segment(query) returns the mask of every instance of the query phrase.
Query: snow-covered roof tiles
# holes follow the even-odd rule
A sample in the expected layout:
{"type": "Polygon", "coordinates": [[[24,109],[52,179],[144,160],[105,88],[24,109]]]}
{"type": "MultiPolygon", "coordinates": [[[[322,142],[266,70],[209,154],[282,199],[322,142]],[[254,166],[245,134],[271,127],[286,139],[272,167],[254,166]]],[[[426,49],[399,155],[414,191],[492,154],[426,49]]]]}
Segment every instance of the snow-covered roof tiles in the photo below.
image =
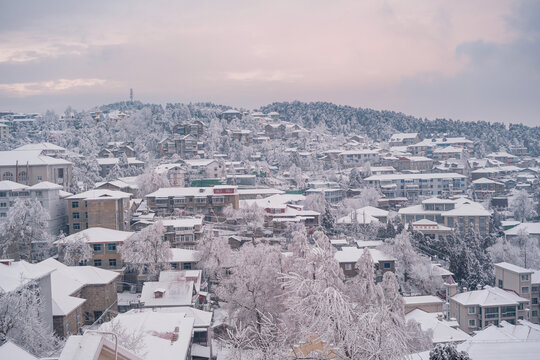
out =
{"type": "Polygon", "coordinates": [[[23,145],[14,149],[14,151],[20,151],[37,150],[41,151],[45,150],[62,152],[66,151],[66,149],[57,145],[50,143],[43,142],[41,143],[29,144],[23,145]]]}
{"type": "Polygon", "coordinates": [[[55,158],[42,154],[40,150],[27,150],[23,151],[14,150],[12,151],[0,151],[0,166],[16,166],[17,164],[20,166],[34,166],[57,165],[71,165],[72,163],[63,159],[55,158]]]}
{"type": "Polygon", "coordinates": [[[426,173],[422,174],[391,174],[373,175],[364,179],[367,181],[390,181],[401,180],[401,179],[405,180],[428,179],[426,180],[433,179],[450,179],[457,178],[464,179],[467,177],[461,174],[453,173],[426,173]]]}
{"type": "Polygon", "coordinates": [[[51,182],[46,181],[42,181],[42,182],[36,184],[29,187],[29,189],[36,190],[45,190],[56,189],[60,190],[64,188],[61,185],[55,184],[51,182]]]}
{"type": "Polygon", "coordinates": [[[362,225],[364,225],[374,223],[378,223],[379,221],[378,219],[371,215],[367,212],[363,211],[353,211],[347,215],[336,220],[338,221],[335,221],[339,224],[351,224],[356,223],[362,225]]]}
{"type": "Polygon", "coordinates": [[[390,142],[394,142],[401,141],[405,139],[413,139],[417,137],[418,135],[418,133],[395,133],[397,134],[393,134],[390,139],[390,142]]]}
{"type": "Polygon", "coordinates": [[[28,188],[28,186],[23,184],[20,184],[12,181],[6,180],[2,180],[4,181],[0,181],[0,191],[5,191],[22,190],[28,188]]]}
{"type": "Polygon", "coordinates": [[[13,291],[30,282],[41,278],[49,274],[54,270],[50,269],[45,269],[36,264],[32,264],[22,260],[16,262],[12,261],[7,264],[0,262],[0,290],[7,292],[13,291]]]}
{"type": "Polygon", "coordinates": [[[178,248],[171,248],[172,256],[170,262],[181,262],[179,263],[188,262],[195,262],[199,261],[201,257],[199,252],[195,250],[184,249],[178,248]]]}
{"type": "Polygon", "coordinates": [[[420,325],[422,330],[425,331],[432,330],[432,340],[434,344],[452,342],[459,342],[467,340],[471,338],[468,334],[461,330],[453,328],[448,321],[438,319],[439,313],[429,313],[420,309],[416,309],[405,315],[406,321],[413,320],[417,321],[420,325]]]}
{"type": "Polygon", "coordinates": [[[539,235],[540,233],[540,222],[536,222],[538,223],[522,223],[510,229],[505,231],[505,235],[511,235],[509,236],[517,235],[521,230],[525,231],[530,235],[539,235]]]}
{"type": "Polygon", "coordinates": [[[503,185],[505,184],[489,179],[483,177],[472,181],[473,184],[494,184],[503,185]]]}
{"type": "Polygon", "coordinates": [[[8,339],[5,343],[0,346],[0,359],[27,360],[38,360],[38,358],[33,356],[25,350],[8,339]]]}
{"type": "Polygon", "coordinates": [[[141,303],[144,303],[144,307],[159,307],[182,306],[191,306],[192,302],[194,283],[193,281],[187,281],[182,281],[160,282],[150,282],[148,281],[144,283],[140,299],[141,303]],[[161,297],[155,297],[155,291],[159,291],[163,293],[161,297]]]}
{"type": "Polygon", "coordinates": [[[194,322],[194,318],[188,316],[184,313],[164,312],[154,311],[151,309],[136,309],[117,315],[111,322],[102,324],[99,330],[105,331],[111,330],[112,323],[117,322],[123,328],[130,329],[136,332],[141,332],[143,335],[142,343],[144,348],[141,350],[146,354],[143,358],[148,359],[171,360],[183,359],[188,357],[192,336],[194,322]],[[175,336],[175,328],[178,328],[178,332],[175,336]]]}
{"type": "Polygon", "coordinates": [[[116,191],[105,189],[93,189],[77,194],[68,197],[68,200],[74,200],[78,199],[91,200],[114,199],[118,199],[129,198],[133,195],[132,194],[120,191],[116,191]]]}
{"type": "Polygon", "coordinates": [[[434,304],[432,303],[442,304],[445,302],[439,298],[439,297],[431,295],[426,295],[424,296],[411,296],[403,297],[403,300],[406,305],[428,304],[434,304]]]}
{"type": "MultiPolygon", "coordinates": [[[[114,242],[119,243],[123,242],[132,236],[135,232],[129,232],[105,228],[99,227],[90,227],[92,228],[85,229],[77,233],[68,236],[64,238],[63,242],[71,241],[76,238],[82,237],[87,243],[105,243],[114,242]]],[[[58,241],[54,243],[58,245],[58,241]]]]}
{"type": "Polygon", "coordinates": [[[517,305],[523,302],[528,302],[529,300],[521,297],[514,293],[515,292],[506,291],[502,289],[494,287],[486,286],[484,289],[465,292],[454,295],[451,299],[463,305],[467,306],[471,305],[488,306],[511,305],[517,305]]]}
{"type": "MultiPolygon", "coordinates": [[[[360,249],[355,247],[343,247],[334,254],[334,258],[340,263],[356,263],[363,253],[364,249],[360,249]]],[[[392,256],[388,255],[377,249],[367,248],[372,258],[375,263],[381,261],[396,261],[392,256]]]]}
{"type": "Polygon", "coordinates": [[[202,225],[203,221],[202,217],[187,217],[185,218],[169,219],[165,219],[161,220],[164,226],[166,227],[171,226],[175,228],[192,228],[198,225],[202,225]]]}
{"type": "Polygon", "coordinates": [[[505,262],[502,262],[494,264],[494,266],[513,272],[520,274],[531,274],[535,271],[528,269],[526,269],[522,267],[509,263],[505,262]]]}

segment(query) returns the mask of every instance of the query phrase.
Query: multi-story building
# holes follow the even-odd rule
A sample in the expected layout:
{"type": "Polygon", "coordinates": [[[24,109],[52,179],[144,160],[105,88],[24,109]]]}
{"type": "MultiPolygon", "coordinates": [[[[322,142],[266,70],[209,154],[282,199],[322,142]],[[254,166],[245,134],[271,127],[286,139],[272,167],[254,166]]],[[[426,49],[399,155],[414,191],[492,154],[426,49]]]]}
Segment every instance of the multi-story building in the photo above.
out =
{"type": "Polygon", "coordinates": [[[414,155],[420,155],[429,157],[433,157],[434,153],[433,154],[434,150],[438,148],[451,146],[458,147],[462,147],[468,150],[472,149],[473,142],[469,140],[464,137],[453,137],[455,138],[447,137],[437,138],[425,139],[422,141],[408,146],[407,149],[414,155]]]}
{"type": "Polygon", "coordinates": [[[379,151],[375,150],[367,149],[360,149],[358,150],[350,150],[344,151],[339,153],[338,157],[340,162],[343,166],[350,167],[358,166],[367,162],[371,164],[375,164],[379,162],[380,158],[379,151]]]}
{"type": "Polygon", "coordinates": [[[448,199],[434,198],[423,200],[421,204],[399,209],[398,213],[401,218],[403,223],[410,223],[419,225],[417,222],[424,219],[445,226],[439,230],[444,230],[456,228],[461,231],[472,230],[486,236],[489,232],[489,221],[491,213],[480,204],[464,197],[459,197],[448,199]]]}
{"type": "Polygon", "coordinates": [[[474,195],[476,199],[487,199],[495,196],[504,195],[506,187],[503,183],[495,181],[490,179],[485,178],[481,178],[472,181],[474,195]]]}
{"type": "Polygon", "coordinates": [[[52,235],[58,235],[61,231],[66,232],[67,216],[67,208],[64,199],[71,194],[61,191],[63,186],[44,181],[31,186],[21,184],[5,180],[7,181],[0,181],[0,223],[7,217],[8,212],[17,199],[33,198],[39,201],[44,209],[48,213],[47,226],[46,231],[52,235]]]}
{"type": "Polygon", "coordinates": [[[398,133],[392,135],[389,141],[389,145],[392,146],[405,146],[417,143],[420,141],[420,137],[419,137],[418,133],[398,133]]]}
{"type": "Polygon", "coordinates": [[[514,292],[521,297],[529,300],[528,309],[528,315],[525,319],[534,323],[539,324],[540,322],[540,307],[539,303],[540,295],[540,271],[528,269],[505,262],[494,264],[495,270],[496,286],[504,290],[509,290],[514,292]]]}
{"type": "Polygon", "coordinates": [[[124,265],[121,256],[119,252],[119,248],[125,241],[133,236],[135,232],[122,231],[98,227],[93,227],[81,231],[75,234],[70,235],[61,240],[59,240],[54,243],[58,248],[59,259],[63,261],[64,255],[64,247],[67,242],[73,241],[81,239],[91,247],[93,251],[92,258],[79,265],[91,265],[96,267],[114,270],[115,269],[122,269],[124,265]]]}
{"type": "Polygon", "coordinates": [[[427,173],[423,174],[399,174],[373,175],[364,179],[369,185],[378,187],[386,198],[406,197],[411,200],[415,200],[420,196],[433,196],[447,194],[460,194],[464,192],[467,185],[466,176],[455,173],[427,173]]]}
{"type": "Polygon", "coordinates": [[[67,197],[68,205],[68,222],[70,234],[93,227],[102,227],[116,230],[129,231],[130,227],[131,212],[130,203],[131,194],[123,192],[102,189],[88,191],[67,197]]]}
{"type": "Polygon", "coordinates": [[[7,125],[3,123],[0,123],[0,139],[6,139],[10,134],[10,127],[7,125]]]}
{"type": "Polygon", "coordinates": [[[14,151],[40,151],[44,155],[54,157],[62,157],[67,155],[67,149],[51,143],[42,142],[42,143],[29,144],[23,145],[14,149],[14,151]]]}
{"type": "Polygon", "coordinates": [[[198,179],[217,179],[223,177],[225,172],[224,165],[216,160],[212,159],[192,159],[190,160],[183,160],[182,162],[186,167],[187,175],[191,180],[198,179]]]}
{"type": "Polygon", "coordinates": [[[244,145],[248,146],[251,144],[252,140],[252,133],[250,130],[236,129],[238,130],[233,130],[227,135],[231,136],[233,141],[236,141],[244,145]]]}
{"type": "Polygon", "coordinates": [[[306,196],[319,194],[323,195],[326,201],[330,203],[336,203],[342,201],[345,197],[345,192],[343,189],[337,188],[312,188],[305,191],[306,195],[306,196]]]}
{"type": "Polygon", "coordinates": [[[482,289],[471,291],[465,291],[455,295],[449,299],[450,313],[450,317],[455,318],[462,330],[468,333],[483,329],[491,325],[499,325],[502,321],[506,321],[512,324],[517,324],[518,320],[527,318],[526,309],[529,303],[529,299],[521,297],[512,291],[506,291],[499,288],[486,286],[482,289]]]}
{"type": "Polygon", "coordinates": [[[173,127],[173,134],[184,136],[186,135],[190,135],[197,139],[199,139],[204,133],[204,125],[201,121],[197,120],[193,121],[195,122],[190,123],[186,123],[178,124],[173,127]]]}
{"type": "Polygon", "coordinates": [[[53,307],[53,327],[56,335],[65,338],[73,334],[78,334],[83,325],[90,325],[99,320],[109,320],[111,312],[117,313],[117,301],[116,282],[120,274],[116,272],[97,268],[90,266],[67,266],[50,257],[36,265],[45,271],[50,270],[53,307]]]}
{"type": "Polygon", "coordinates": [[[208,219],[222,218],[224,209],[230,205],[235,209],[239,209],[239,195],[236,186],[222,185],[218,185],[213,187],[198,187],[182,188],[178,187],[162,188],[150,194],[145,197],[148,208],[153,211],[158,215],[167,216],[171,215],[176,210],[182,212],[186,215],[203,215],[208,219]]]}
{"type": "Polygon", "coordinates": [[[154,170],[157,174],[165,174],[170,185],[176,187],[185,187],[185,177],[186,171],[178,164],[170,163],[165,164],[161,164],[157,166],[154,170]]]}
{"type": "Polygon", "coordinates": [[[402,156],[397,158],[392,162],[392,166],[399,171],[407,170],[416,171],[427,172],[431,170],[433,166],[433,160],[429,158],[422,156],[402,156]]]}
{"type": "Polygon", "coordinates": [[[189,135],[173,135],[168,137],[164,139],[159,142],[160,154],[162,156],[171,156],[175,154],[179,155],[182,159],[190,159],[198,156],[203,155],[202,150],[202,146],[198,139],[192,135],[188,134],[189,135]]]}
{"type": "Polygon", "coordinates": [[[189,217],[187,218],[165,219],[161,220],[165,229],[165,237],[170,243],[172,248],[195,249],[197,243],[202,236],[202,231],[203,217],[189,217]]]}
{"type": "Polygon", "coordinates": [[[463,158],[464,148],[460,146],[448,146],[446,147],[440,147],[433,150],[433,154],[432,155],[433,159],[440,161],[442,161],[450,159],[461,159],[463,158]]]}
{"type": "Polygon", "coordinates": [[[64,190],[70,190],[72,183],[72,163],[66,160],[45,155],[39,150],[18,151],[15,150],[11,151],[0,151],[0,180],[7,180],[16,182],[27,185],[34,185],[45,180],[62,186],[64,190]]]}

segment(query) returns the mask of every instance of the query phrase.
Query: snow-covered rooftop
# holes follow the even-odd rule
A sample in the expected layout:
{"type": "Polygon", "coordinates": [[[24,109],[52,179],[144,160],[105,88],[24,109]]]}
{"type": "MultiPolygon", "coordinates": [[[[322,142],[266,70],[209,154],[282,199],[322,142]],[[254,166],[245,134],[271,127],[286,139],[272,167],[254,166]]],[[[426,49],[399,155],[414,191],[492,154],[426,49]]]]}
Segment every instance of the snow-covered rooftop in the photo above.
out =
{"type": "Polygon", "coordinates": [[[0,166],[34,166],[57,165],[71,165],[72,163],[66,160],[55,158],[45,155],[43,155],[41,150],[14,150],[10,151],[0,151],[0,166]]]}
{"type": "Polygon", "coordinates": [[[540,222],[536,222],[538,223],[522,223],[510,229],[505,231],[505,235],[511,235],[509,236],[518,235],[519,231],[524,231],[528,233],[530,235],[539,235],[540,233],[540,222]]]}
{"type": "Polygon", "coordinates": [[[532,274],[534,271],[530,269],[526,269],[522,267],[510,263],[504,262],[494,264],[495,267],[503,268],[502,269],[506,270],[520,274],[532,274]]]}
{"type": "Polygon", "coordinates": [[[51,143],[41,142],[43,143],[26,144],[21,146],[14,149],[14,151],[20,151],[37,150],[42,151],[44,150],[49,151],[64,152],[67,150],[66,149],[57,145],[51,143]]]}
{"type": "Polygon", "coordinates": [[[402,180],[439,179],[452,179],[457,178],[462,179],[466,179],[466,176],[460,174],[454,173],[425,173],[423,174],[391,174],[373,175],[364,179],[367,181],[392,181],[399,180],[404,179],[402,180]]]}
{"type": "MultiPolygon", "coordinates": [[[[334,257],[339,263],[356,263],[363,253],[364,249],[360,249],[355,247],[342,247],[341,250],[335,252],[334,257]]],[[[389,255],[388,255],[377,249],[367,248],[372,258],[375,263],[382,261],[395,261],[395,258],[389,255]]]]}
{"type": "Polygon", "coordinates": [[[0,263],[0,290],[7,292],[15,290],[31,281],[40,279],[49,274],[54,270],[52,269],[45,269],[35,264],[29,263],[23,260],[15,262],[16,261],[8,261],[2,260],[0,263]],[[7,261],[7,264],[3,263],[7,261]]]}
{"type": "Polygon", "coordinates": [[[144,283],[140,299],[141,303],[144,303],[144,307],[160,307],[183,306],[191,306],[192,302],[194,286],[194,282],[192,281],[182,280],[184,281],[164,281],[152,282],[148,281],[144,283]],[[158,297],[154,296],[156,291],[162,292],[162,296],[158,297]]]}
{"type": "Polygon", "coordinates": [[[442,304],[445,302],[439,298],[439,297],[431,295],[426,295],[424,296],[411,296],[403,297],[403,300],[406,305],[428,304],[432,304],[436,303],[438,304],[442,304]]]}
{"type": "Polygon", "coordinates": [[[488,306],[511,305],[518,305],[519,303],[528,302],[529,300],[521,297],[512,292],[495,287],[485,286],[484,289],[465,292],[454,295],[451,299],[463,305],[467,306],[471,305],[488,306]]]}
{"type": "MultiPolygon", "coordinates": [[[[99,227],[92,227],[68,236],[63,239],[63,242],[71,241],[80,237],[88,243],[105,243],[114,242],[121,243],[131,237],[135,232],[129,232],[105,228],[99,227]]],[[[54,243],[58,245],[58,241],[54,243]]]]}
{"type": "Polygon", "coordinates": [[[471,338],[469,335],[460,329],[455,329],[450,322],[438,319],[439,315],[438,313],[429,313],[420,309],[416,309],[405,315],[405,321],[414,320],[420,324],[422,330],[425,331],[432,330],[432,340],[434,344],[453,342],[461,342],[471,338]]]}
{"type": "Polygon", "coordinates": [[[29,353],[25,350],[8,339],[5,343],[0,346],[0,359],[11,360],[9,359],[18,360],[38,360],[38,358],[29,353]]]}
{"type": "Polygon", "coordinates": [[[28,186],[23,184],[19,184],[19,183],[8,180],[2,180],[4,181],[0,181],[0,191],[7,191],[22,190],[28,188],[28,186]]]}
{"type": "Polygon", "coordinates": [[[116,199],[131,198],[132,194],[124,192],[105,189],[93,189],[77,194],[68,197],[68,200],[82,199],[87,200],[93,200],[112,199],[116,199]]]}

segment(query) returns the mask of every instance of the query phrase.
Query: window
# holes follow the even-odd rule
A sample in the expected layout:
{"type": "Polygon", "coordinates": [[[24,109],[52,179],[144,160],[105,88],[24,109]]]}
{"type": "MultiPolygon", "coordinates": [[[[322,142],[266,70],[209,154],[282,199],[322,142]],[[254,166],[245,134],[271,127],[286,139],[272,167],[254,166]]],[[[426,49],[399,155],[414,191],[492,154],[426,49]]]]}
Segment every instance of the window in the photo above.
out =
{"type": "Polygon", "coordinates": [[[538,305],[538,298],[532,298],[532,304],[536,305],[537,303],[538,305]]]}
{"type": "Polygon", "coordinates": [[[387,262],[384,262],[383,264],[383,268],[386,269],[390,269],[391,267],[391,263],[387,262]]]}
{"type": "Polygon", "coordinates": [[[0,213],[0,217],[7,217],[7,213],[2,213],[4,212],[0,213]]]}
{"type": "Polygon", "coordinates": [[[73,225],[73,230],[80,230],[80,224],[76,223],[74,224],[73,225]]]}
{"type": "Polygon", "coordinates": [[[520,288],[523,290],[521,292],[525,294],[528,294],[529,292],[529,287],[524,287],[520,288]]]}
{"type": "Polygon", "coordinates": [[[102,244],[93,244],[93,248],[94,252],[101,252],[102,250],[102,244]]]}
{"type": "Polygon", "coordinates": [[[78,208],[79,206],[79,202],[77,201],[72,201],[71,206],[72,204],[72,208],[78,208]]]}
{"type": "Polygon", "coordinates": [[[96,267],[100,267],[102,266],[102,262],[101,259],[98,259],[94,260],[94,266],[96,267]]]}
{"type": "Polygon", "coordinates": [[[353,265],[349,263],[347,263],[344,265],[344,269],[346,270],[350,270],[348,271],[352,270],[353,265]]]}
{"type": "Polygon", "coordinates": [[[58,178],[63,178],[64,176],[64,169],[58,169],[58,178]]]}
{"type": "Polygon", "coordinates": [[[490,308],[486,308],[485,311],[485,318],[487,319],[498,318],[499,316],[499,308],[497,307],[492,307],[490,308]]]}
{"type": "Polygon", "coordinates": [[[74,212],[72,215],[73,220],[74,219],[78,219],[80,218],[80,214],[78,212],[74,212]]]}
{"type": "Polygon", "coordinates": [[[4,208],[7,207],[7,203],[6,202],[2,202],[1,204],[0,202],[0,207],[4,208]]]}
{"type": "Polygon", "coordinates": [[[102,315],[102,311],[94,311],[94,321],[97,321],[102,315]]]}
{"type": "Polygon", "coordinates": [[[504,317],[515,317],[516,313],[516,307],[514,306],[502,306],[501,309],[501,316],[504,317]]]}
{"type": "Polygon", "coordinates": [[[539,316],[538,315],[538,310],[533,310],[532,312],[532,316],[535,317],[539,316]]]}
{"type": "Polygon", "coordinates": [[[498,287],[502,289],[503,287],[503,280],[499,279],[498,282],[498,287]]]}
{"type": "Polygon", "coordinates": [[[178,263],[171,263],[170,266],[171,264],[171,269],[176,270],[178,267],[178,263]]]}
{"type": "Polygon", "coordinates": [[[192,264],[190,263],[184,263],[183,266],[183,270],[191,270],[192,268],[192,264]]]}
{"type": "Polygon", "coordinates": [[[468,324],[469,327],[471,328],[475,328],[476,326],[476,320],[474,319],[469,319],[468,324]]]}
{"type": "Polygon", "coordinates": [[[40,181],[42,181],[42,176],[37,176],[37,180],[40,181]]]}
{"type": "Polygon", "coordinates": [[[518,306],[518,310],[523,310],[524,308],[524,304],[522,303],[521,302],[518,306]]]}
{"type": "Polygon", "coordinates": [[[0,192],[0,198],[6,198],[7,196],[7,192],[0,192]]]}
{"type": "Polygon", "coordinates": [[[69,321],[66,321],[65,324],[65,333],[68,334],[69,334],[69,321]]]}
{"type": "Polygon", "coordinates": [[[476,312],[476,307],[472,306],[471,306],[469,307],[468,308],[468,314],[475,314],[476,312]]]}
{"type": "Polygon", "coordinates": [[[90,322],[90,313],[88,312],[84,312],[84,318],[85,322],[90,322]]]}
{"type": "Polygon", "coordinates": [[[527,281],[529,280],[529,276],[528,274],[525,274],[521,275],[521,280],[523,281],[527,281]]]}
{"type": "Polygon", "coordinates": [[[18,177],[18,181],[26,181],[27,179],[27,173],[25,171],[21,171],[20,173],[19,171],[18,177]]]}
{"type": "Polygon", "coordinates": [[[6,173],[5,171],[2,177],[3,180],[6,180],[13,181],[13,174],[11,172],[7,171],[6,173]]]}
{"type": "Polygon", "coordinates": [[[108,246],[108,251],[116,251],[116,243],[109,243],[108,246]]]}
{"type": "Polygon", "coordinates": [[[116,259],[109,259],[109,267],[116,267],[117,261],[116,263],[116,259]]]}
{"type": "Polygon", "coordinates": [[[81,322],[81,317],[80,310],[77,310],[76,315],[76,320],[78,326],[81,322]]]}

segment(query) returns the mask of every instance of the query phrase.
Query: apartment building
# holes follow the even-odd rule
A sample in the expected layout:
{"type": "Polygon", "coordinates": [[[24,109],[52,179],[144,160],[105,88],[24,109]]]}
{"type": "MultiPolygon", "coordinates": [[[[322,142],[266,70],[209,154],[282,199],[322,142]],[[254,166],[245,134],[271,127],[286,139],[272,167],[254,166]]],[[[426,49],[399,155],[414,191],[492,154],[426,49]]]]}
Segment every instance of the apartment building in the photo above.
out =
{"type": "Polygon", "coordinates": [[[52,235],[58,235],[61,231],[66,232],[67,216],[67,208],[64,199],[72,194],[62,191],[63,186],[44,181],[31,186],[17,183],[6,180],[0,182],[0,223],[7,217],[9,211],[17,199],[33,198],[39,201],[44,209],[48,214],[47,226],[46,231],[52,235]]]}
{"type": "Polygon", "coordinates": [[[306,190],[305,194],[307,195],[305,196],[314,195],[320,195],[324,196],[325,200],[330,203],[336,203],[342,201],[345,197],[345,192],[343,189],[337,188],[313,188],[306,190]]]}
{"type": "Polygon", "coordinates": [[[7,180],[16,182],[27,185],[34,185],[40,182],[45,181],[60,185],[67,191],[72,187],[72,163],[66,160],[45,155],[39,150],[30,150],[26,151],[20,150],[14,150],[12,151],[0,151],[0,180],[7,180]]]}
{"type": "Polygon", "coordinates": [[[367,162],[371,164],[377,164],[380,160],[380,155],[378,150],[364,149],[357,150],[351,150],[343,151],[339,153],[338,158],[341,164],[346,167],[352,167],[361,165],[367,162]]]}
{"type": "MultiPolygon", "coordinates": [[[[415,205],[399,209],[398,213],[401,218],[403,223],[411,223],[421,227],[430,225],[430,223],[417,223],[421,220],[427,220],[444,226],[446,228],[437,228],[436,230],[444,230],[456,228],[463,232],[469,230],[475,231],[482,235],[487,235],[489,232],[489,220],[491,215],[490,211],[485,209],[482,204],[473,201],[465,197],[458,197],[447,199],[443,199],[436,197],[424,200],[419,205],[415,205]]],[[[434,229],[425,229],[429,231],[434,229]]]]}
{"type": "Polygon", "coordinates": [[[193,250],[202,236],[203,217],[190,217],[188,218],[165,219],[161,220],[165,229],[165,237],[169,242],[173,248],[189,249],[193,250]]]}
{"type": "Polygon", "coordinates": [[[252,141],[252,132],[249,130],[241,129],[237,129],[229,132],[227,135],[232,137],[232,140],[240,143],[246,146],[250,145],[252,141]]]}
{"type": "Polygon", "coordinates": [[[433,150],[433,154],[432,155],[433,159],[440,161],[442,161],[450,159],[462,159],[463,157],[464,152],[464,148],[460,146],[449,146],[445,147],[440,147],[433,150]]]}
{"type": "Polygon", "coordinates": [[[58,248],[59,259],[63,261],[64,253],[64,247],[66,243],[76,240],[81,239],[93,248],[93,257],[81,265],[90,265],[101,268],[113,270],[122,269],[124,265],[121,256],[119,252],[119,248],[125,241],[133,236],[135,232],[122,231],[99,227],[94,227],[80,231],[75,234],[70,235],[61,240],[54,243],[58,248]]]}
{"type": "Polygon", "coordinates": [[[529,299],[521,297],[512,291],[506,291],[497,287],[485,286],[481,289],[472,291],[465,291],[455,295],[449,299],[450,313],[450,317],[455,318],[462,330],[468,333],[483,329],[491,325],[497,326],[503,321],[516,325],[518,320],[527,318],[527,307],[529,303],[529,299]]]}
{"type": "Polygon", "coordinates": [[[203,155],[202,150],[202,145],[197,138],[192,135],[188,134],[189,135],[173,135],[168,137],[164,139],[159,142],[160,156],[171,156],[175,154],[179,155],[182,159],[190,159],[198,156],[203,155]]]}
{"type": "Polygon", "coordinates": [[[29,144],[23,145],[14,149],[14,151],[40,151],[44,155],[54,157],[62,157],[67,155],[67,149],[51,143],[44,142],[40,143],[29,144]]]}
{"type": "Polygon", "coordinates": [[[186,172],[183,167],[178,164],[170,163],[165,164],[161,164],[157,166],[154,170],[157,174],[162,174],[166,176],[168,181],[171,186],[178,187],[185,187],[185,176],[186,172]]]}
{"type": "Polygon", "coordinates": [[[392,146],[405,146],[417,143],[420,141],[420,137],[419,137],[418,133],[398,133],[392,135],[389,141],[389,145],[392,146]]]}
{"type": "Polygon", "coordinates": [[[71,234],[93,227],[102,227],[116,230],[129,231],[131,216],[130,199],[132,195],[128,193],[103,189],[96,189],[67,197],[68,205],[68,217],[69,233],[71,234]]]}
{"type": "Polygon", "coordinates": [[[490,179],[485,178],[481,178],[472,181],[473,191],[475,198],[480,199],[487,199],[495,196],[504,195],[506,188],[504,184],[490,179]]]}
{"type": "Polygon", "coordinates": [[[496,281],[496,286],[504,290],[509,290],[514,292],[521,297],[529,300],[528,309],[528,315],[525,319],[536,324],[540,324],[540,307],[539,303],[540,295],[540,271],[528,269],[505,262],[494,264],[496,281]]]}
{"type": "Polygon", "coordinates": [[[430,157],[433,157],[435,149],[449,146],[460,147],[464,148],[468,150],[472,149],[474,143],[464,137],[445,137],[441,138],[437,138],[425,139],[422,141],[408,146],[406,149],[414,155],[418,155],[430,157]]]}
{"type": "Polygon", "coordinates": [[[198,179],[217,179],[223,177],[225,174],[225,169],[223,164],[214,159],[191,159],[189,160],[183,160],[182,162],[186,167],[187,175],[191,180],[198,179]]]}
{"type": "Polygon", "coordinates": [[[180,135],[191,135],[197,139],[201,137],[204,133],[204,125],[201,121],[197,120],[196,121],[189,123],[184,123],[178,124],[173,127],[173,134],[180,135]]]}
{"type": "Polygon", "coordinates": [[[145,197],[148,208],[160,216],[169,216],[176,210],[180,211],[185,215],[203,215],[208,219],[222,218],[224,209],[229,206],[238,209],[239,205],[239,195],[236,186],[224,185],[217,185],[213,187],[198,187],[182,188],[178,187],[162,188],[150,194],[145,197]]]}
{"type": "Polygon", "coordinates": [[[366,178],[365,181],[371,186],[375,186],[380,189],[384,196],[388,198],[406,197],[410,200],[415,200],[420,196],[433,196],[445,194],[461,194],[466,190],[467,184],[467,180],[466,176],[455,173],[428,173],[424,174],[397,174],[375,175],[366,178]]]}
{"type": "Polygon", "coordinates": [[[403,170],[412,171],[416,171],[427,172],[431,170],[433,166],[433,160],[429,158],[422,156],[401,156],[397,158],[390,164],[399,171],[405,171],[403,170]]]}

